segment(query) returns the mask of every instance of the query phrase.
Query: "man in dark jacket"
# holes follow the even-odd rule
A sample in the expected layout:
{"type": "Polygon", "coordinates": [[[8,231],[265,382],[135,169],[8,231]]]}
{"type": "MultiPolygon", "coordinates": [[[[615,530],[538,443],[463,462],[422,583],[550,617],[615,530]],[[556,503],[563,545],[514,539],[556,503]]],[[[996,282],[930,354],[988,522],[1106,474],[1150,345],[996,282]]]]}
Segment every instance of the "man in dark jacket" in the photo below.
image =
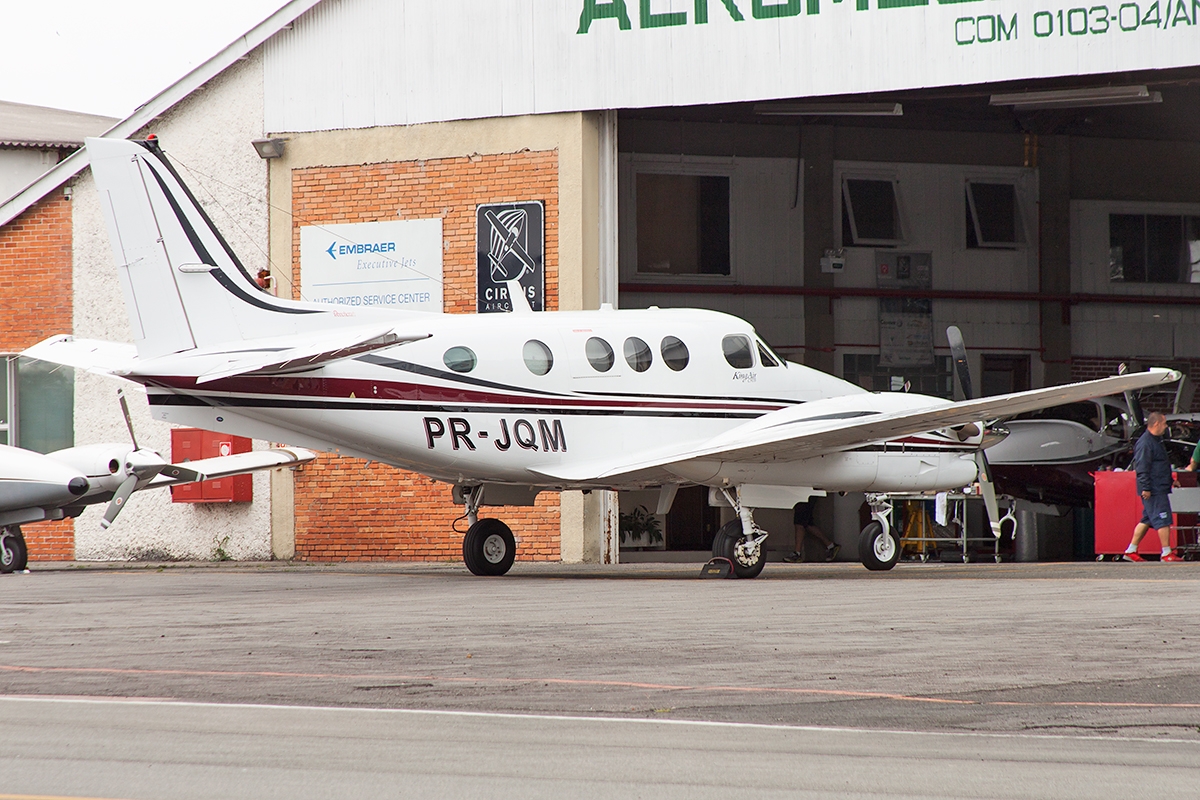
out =
{"type": "Polygon", "coordinates": [[[1147,416],[1147,429],[1135,444],[1134,459],[1137,481],[1137,488],[1143,504],[1143,516],[1134,531],[1132,540],[1125,552],[1125,558],[1131,561],[1140,562],[1144,560],[1137,552],[1138,546],[1150,528],[1156,529],[1161,543],[1162,562],[1183,561],[1180,557],[1174,554],[1169,543],[1170,528],[1172,517],[1169,495],[1173,481],[1172,469],[1167,452],[1161,440],[1167,426],[1165,416],[1158,412],[1153,412],[1147,416]]]}

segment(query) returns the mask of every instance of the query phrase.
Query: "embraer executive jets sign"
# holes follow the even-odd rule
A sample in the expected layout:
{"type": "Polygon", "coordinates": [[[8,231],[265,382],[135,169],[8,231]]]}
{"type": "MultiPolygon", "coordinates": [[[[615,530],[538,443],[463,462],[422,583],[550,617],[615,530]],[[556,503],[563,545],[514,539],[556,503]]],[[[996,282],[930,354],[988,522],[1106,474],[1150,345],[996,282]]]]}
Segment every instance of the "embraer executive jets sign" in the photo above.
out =
{"type": "Polygon", "coordinates": [[[317,130],[572,111],[756,101],[1200,65],[1200,0],[897,0],[483,0],[456,0],[450,4],[408,0],[391,4],[344,2],[323,15],[308,15],[269,42],[265,75],[267,127],[273,130],[317,130]],[[344,58],[349,51],[369,53],[371,58],[344,58]]]}
{"type": "Polygon", "coordinates": [[[336,305],[357,306],[380,306],[441,313],[443,309],[442,219],[425,219],[349,224],[307,226],[300,228],[301,290],[304,299],[336,305]]]}

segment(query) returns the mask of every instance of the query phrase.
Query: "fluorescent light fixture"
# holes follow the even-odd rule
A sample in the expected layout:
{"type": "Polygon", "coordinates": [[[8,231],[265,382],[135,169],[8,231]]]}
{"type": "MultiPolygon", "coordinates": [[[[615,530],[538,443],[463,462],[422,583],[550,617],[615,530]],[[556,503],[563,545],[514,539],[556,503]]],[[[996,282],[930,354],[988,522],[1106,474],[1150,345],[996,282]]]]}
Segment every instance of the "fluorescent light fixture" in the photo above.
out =
{"type": "Polygon", "coordinates": [[[277,138],[253,139],[251,143],[260,158],[265,159],[278,158],[283,156],[285,147],[285,139],[277,138]]]}
{"type": "Polygon", "coordinates": [[[1084,88],[1030,92],[1022,92],[990,95],[990,106],[1012,106],[1017,110],[1027,110],[1125,105],[1155,103],[1162,103],[1161,93],[1157,91],[1149,91],[1145,85],[1084,88]]]}
{"type": "Polygon", "coordinates": [[[754,106],[754,113],[760,115],[795,116],[903,116],[903,109],[901,103],[856,103],[852,102],[836,103],[817,103],[775,102],[773,103],[759,103],[754,106]]]}

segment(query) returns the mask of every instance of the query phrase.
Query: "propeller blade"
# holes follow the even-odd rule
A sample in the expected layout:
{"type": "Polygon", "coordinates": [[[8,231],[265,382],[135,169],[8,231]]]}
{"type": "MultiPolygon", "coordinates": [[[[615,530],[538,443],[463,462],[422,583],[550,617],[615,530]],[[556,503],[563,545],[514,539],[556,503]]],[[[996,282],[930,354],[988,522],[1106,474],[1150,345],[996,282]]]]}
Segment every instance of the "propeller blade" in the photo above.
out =
{"type": "Polygon", "coordinates": [[[135,451],[139,449],[133,427],[131,417],[125,397],[123,389],[119,389],[118,394],[119,402],[128,431],[135,451]]]}
{"type": "Polygon", "coordinates": [[[949,326],[946,332],[955,368],[964,398],[969,401],[974,399],[974,395],[967,357],[965,342],[959,329],[955,326],[949,326]]]}
{"type": "Polygon", "coordinates": [[[137,486],[138,480],[137,475],[130,475],[121,484],[107,508],[101,521],[101,528],[106,529],[112,524],[137,486]]]}
{"type": "Polygon", "coordinates": [[[159,474],[186,483],[205,480],[205,476],[201,473],[181,465],[172,464],[168,464],[161,470],[159,474]]]}
{"type": "MultiPolygon", "coordinates": [[[[978,466],[979,483],[992,533],[998,539],[1001,534],[1001,518],[999,514],[994,481],[990,465],[983,449],[978,449],[975,454],[975,459],[978,466]]],[[[960,330],[955,326],[949,326],[946,331],[958,380],[965,399],[969,401],[974,399],[974,395],[969,368],[965,343],[960,330]]],[[[960,433],[960,438],[965,439],[970,437],[963,437],[960,433]]],[[[977,428],[971,435],[978,432],[977,428]]]]}
{"type": "Polygon", "coordinates": [[[979,467],[979,484],[992,534],[998,539],[1001,535],[1001,517],[999,513],[995,488],[990,467],[983,450],[978,450],[975,456],[976,462],[979,467]]]}
{"type": "MultiPolygon", "coordinates": [[[[1145,427],[1145,421],[1144,412],[1137,397],[1130,391],[1126,391],[1124,395],[1129,411],[1134,423],[1134,429],[1130,438],[1135,439],[1145,427]]],[[[1118,375],[1124,375],[1128,373],[1128,368],[1125,363],[1121,363],[1118,368],[1118,375]]]]}

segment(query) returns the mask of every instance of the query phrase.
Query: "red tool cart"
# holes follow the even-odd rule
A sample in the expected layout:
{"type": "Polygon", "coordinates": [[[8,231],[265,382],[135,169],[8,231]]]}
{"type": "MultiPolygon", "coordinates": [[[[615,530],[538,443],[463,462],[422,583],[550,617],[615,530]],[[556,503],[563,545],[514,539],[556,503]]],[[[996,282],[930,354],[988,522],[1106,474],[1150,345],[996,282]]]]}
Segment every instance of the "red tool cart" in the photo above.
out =
{"type": "MultiPolygon", "coordinates": [[[[1132,471],[1104,471],[1093,473],[1095,494],[1095,554],[1101,558],[1123,553],[1130,542],[1134,529],[1142,515],[1142,501],[1136,490],[1136,473],[1132,471]]],[[[1187,558],[1200,555],[1200,544],[1197,540],[1197,512],[1200,508],[1200,491],[1197,487],[1197,473],[1179,472],[1174,474],[1181,488],[1174,489],[1171,498],[1174,515],[1170,539],[1170,545],[1187,558]]],[[[1157,535],[1152,529],[1141,541],[1138,551],[1141,555],[1159,555],[1160,543],[1157,535]]]]}

